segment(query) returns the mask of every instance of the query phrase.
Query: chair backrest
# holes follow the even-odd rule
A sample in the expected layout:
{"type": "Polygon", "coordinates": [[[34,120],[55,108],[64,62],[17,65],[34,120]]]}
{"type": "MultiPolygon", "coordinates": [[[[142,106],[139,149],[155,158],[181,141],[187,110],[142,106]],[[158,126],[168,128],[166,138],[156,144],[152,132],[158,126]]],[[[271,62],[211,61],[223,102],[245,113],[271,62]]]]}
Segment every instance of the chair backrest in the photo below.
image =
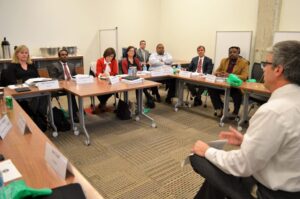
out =
{"type": "Polygon", "coordinates": [[[76,74],[84,74],[84,67],[82,66],[77,66],[79,67],[75,67],[76,74]]]}
{"type": "Polygon", "coordinates": [[[122,65],[122,59],[118,61],[118,74],[123,74],[122,65]]]}
{"type": "Polygon", "coordinates": [[[40,77],[42,77],[49,78],[49,76],[50,78],[49,73],[47,68],[38,68],[38,73],[40,77]]]}
{"type": "Polygon", "coordinates": [[[96,64],[98,63],[95,62],[91,62],[90,65],[90,69],[89,74],[95,76],[96,74],[96,64]]]}
{"type": "Polygon", "coordinates": [[[257,82],[262,83],[263,81],[263,69],[261,68],[261,64],[259,63],[254,63],[252,69],[251,75],[251,79],[255,79],[257,82]]]}

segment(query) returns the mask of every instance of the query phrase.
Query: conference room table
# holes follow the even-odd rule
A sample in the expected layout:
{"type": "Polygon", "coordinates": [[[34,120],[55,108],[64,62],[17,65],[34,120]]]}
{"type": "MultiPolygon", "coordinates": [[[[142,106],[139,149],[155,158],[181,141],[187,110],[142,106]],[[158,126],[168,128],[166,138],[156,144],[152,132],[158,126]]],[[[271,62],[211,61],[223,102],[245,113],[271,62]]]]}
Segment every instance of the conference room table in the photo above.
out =
{"type": "Polygon", "coordinates": [[[5,159],[10,159],[21,174],[27,186],[34,188],[53,188],[73,183],[79,183],[82,187],[87,199],[101,199],[102,197],[97,191],[85,178],[70,162],[69,164],[69,168],[73,173],[68,172],[65,179],[61,178],[50,166],[45,159],[45,148],[47,143],[56,148],[53,144],[41,130],[37,126],[15,100],[13,98],[13,108],[7,110],[7,115],[12,125],[12,127],[4,139],[0,139],[0,153],[4,155],[5,159]],[[24,119],[29,130],[29,132],[23,134],[18,124],[21,116],[24,119]]]}
{"type": "Polygon", "coordinates": [[[224,126],[224,121],[228,118],[229,114],[229,109],[230,89],[230,85],[229,85],[225,82],[212,82],[205,79],[204,77],[200,76],[189,77],[181,76],[178,74],[174,75],[171,75],[171,77],[175,78],[178,80],[177,93],[178,97],[178,101],[175,106],[175,111],[177,111],[179,106],[184,106],[184,102],[183,98],[185,83],[188,83],[196,85],[204,86],[204,87],[217,89],[224,90],[225,94],[224,95],[224,100],[223,115],[220,120],[219,124],[221,127],[224,126]]]}
{"type": "Polygon", "coordinates": [[[269,97],[271,94],[271,92],[267,89],[265,87],[263,83],[246,82],[242,82],[244,83],[239,87],[242,91],[243,93],[243,111],[242,116],[239,121],[238,124],[238,130],[241,131],[242,131],[242,126],[247,120],[248,122],[248,116],[249,98],[250,94],[252,93],[263,96],[269,97]]]}
{"type": "Polygon", "coordinates": [[[53,113],[52,108],[51,97],[53,92],[55,92],[62,91],[63,89],[60,84],[58,88],[50,89],[40,90],[35,86],[31,86],[29,87],[30,91],[21,92],[17,92],[15,89],[11,89],[7,87],[5,87],[4,92],[6,96],[9,95],[13,97],[14,99],[19,100],[32,98],[46,96],[47,98],[48,104],[49,114],[48,118],[50,119],[50,124],[54,131],[52,133],[53,137],[57,137],[58,136],[58,132],[56,127],[54,123],[53,113]]]}
{"type": "MultiPolygon", "coordinates": [[[[144,116],[151,121],[151,126],[156,128],[156,124],[154,120],[143,112],[142,90],[145,88],[155,87],[161,84],[156,82],[145,80],[141,83],[127,84],[129,83],[120,82],[115,84],[111,84],[106,80],[101,80],[95,77],[93,83],[83,84],[78,84],[74,81],[62,81],[62,87],[67,91],[68,95],[68,101],[69,107],[72,107],[71,94],[72,94],[78,97],[79,107],[79,115],[80,125],[81,129],[85,135],[86,139],[85,140],[85,144],[88,145],[90,144],[90,137],[86,128],[84,116],[84,112],[83,99],[86,97],[90,97],[103,95],[108,94],[112,94],[120,92],[127,92],[133,90],[137,90],[137,107],[136,118],[137,122],[140,118],[140,116],[144,116]]],[[[71,117],[72,115],[72,109],[69,110],[71,117]]]]}

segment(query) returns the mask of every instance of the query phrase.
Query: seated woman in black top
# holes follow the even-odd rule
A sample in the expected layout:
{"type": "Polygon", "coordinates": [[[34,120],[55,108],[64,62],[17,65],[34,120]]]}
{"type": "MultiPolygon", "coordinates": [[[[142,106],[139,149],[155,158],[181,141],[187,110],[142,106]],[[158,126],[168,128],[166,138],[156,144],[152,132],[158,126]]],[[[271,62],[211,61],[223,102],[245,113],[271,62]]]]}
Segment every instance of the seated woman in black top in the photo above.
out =
{"type": "MultiPolygon", "coordinates": [[[[10,85],[23,83],[30,78],[34,78],[39,77],[38,71],[32,62],[29,55],[29,51],[28,47],[24,45],[21,45],[16,48],[12,59],[12,63],[8,67],[5,72],[5,76],[4,85],[10,85]]],[[[24,100],[18,100],[19,103],[22,107],[30,116],[40,128],[42,131],[46,131],[47,127],[47,114],[48,102],[46,97],[34,97],[36,98],[31,98],[24,100]]]]}
{"type": "MultiPolygon", "coordinates": [[[[125,56],[122,60],[122,73],[124,74],[128,74],[128,69],[131,67],[136,67],[137,71],[141,71],[142,69],[142,68],[141,64],[139,60],[136,56],[136,51],[134,46],[128,46],[128,47],[126,50],[125,56]]],[[[148,93],[147,89],[143,89],[143,91],[145,95],[147,100],[146,105],[146,106],[150,108],[154,108],[154,106],[155,106],[153,97],[148,93]]]]}

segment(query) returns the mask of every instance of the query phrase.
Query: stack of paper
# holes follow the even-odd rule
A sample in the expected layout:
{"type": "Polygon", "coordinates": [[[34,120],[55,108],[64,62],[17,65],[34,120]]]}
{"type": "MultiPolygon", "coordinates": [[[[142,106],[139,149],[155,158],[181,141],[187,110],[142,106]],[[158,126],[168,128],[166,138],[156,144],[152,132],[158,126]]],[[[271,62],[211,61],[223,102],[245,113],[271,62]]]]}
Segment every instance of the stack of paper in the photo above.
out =
{"type": "Polygon", "coordinates": [[[144,82],[144,78],[137,78],[139,79],[132,80],[122,79],[121,81],[127,84],[132,84],[143,83],[144,82]]]}
{"type": "Polygon", "coordinates": [[[22,176],[10,159],[3,161],[0,162],[0,169],[2,173],[3,177],[4,183],[17,179],[21,178],[22,176]]]}

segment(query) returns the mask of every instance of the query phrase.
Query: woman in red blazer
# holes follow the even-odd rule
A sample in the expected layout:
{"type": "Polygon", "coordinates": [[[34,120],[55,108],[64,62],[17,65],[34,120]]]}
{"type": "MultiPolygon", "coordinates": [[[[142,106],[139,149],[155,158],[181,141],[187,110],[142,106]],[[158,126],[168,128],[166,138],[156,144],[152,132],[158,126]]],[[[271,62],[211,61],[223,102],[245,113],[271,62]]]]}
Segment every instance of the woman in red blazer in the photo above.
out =
{"type": "MultiPolygon", "coordinates": [[[[112,48],[107,48],[104,52],[103,57],[97,60],[96,71],[96,76],[98,77],[99,74],[103,76],[114,76],[118,74],[118,64],[116,58],[115,60],[116,54],[116,53],[114,49],[112,48]]],[[[109,94],[105,95],[97,96],[100,102],[99,107],[100,111],[103,112],[106,110],[106,105],[107,101],[112,95],[113,94],[109,94]]]]}

